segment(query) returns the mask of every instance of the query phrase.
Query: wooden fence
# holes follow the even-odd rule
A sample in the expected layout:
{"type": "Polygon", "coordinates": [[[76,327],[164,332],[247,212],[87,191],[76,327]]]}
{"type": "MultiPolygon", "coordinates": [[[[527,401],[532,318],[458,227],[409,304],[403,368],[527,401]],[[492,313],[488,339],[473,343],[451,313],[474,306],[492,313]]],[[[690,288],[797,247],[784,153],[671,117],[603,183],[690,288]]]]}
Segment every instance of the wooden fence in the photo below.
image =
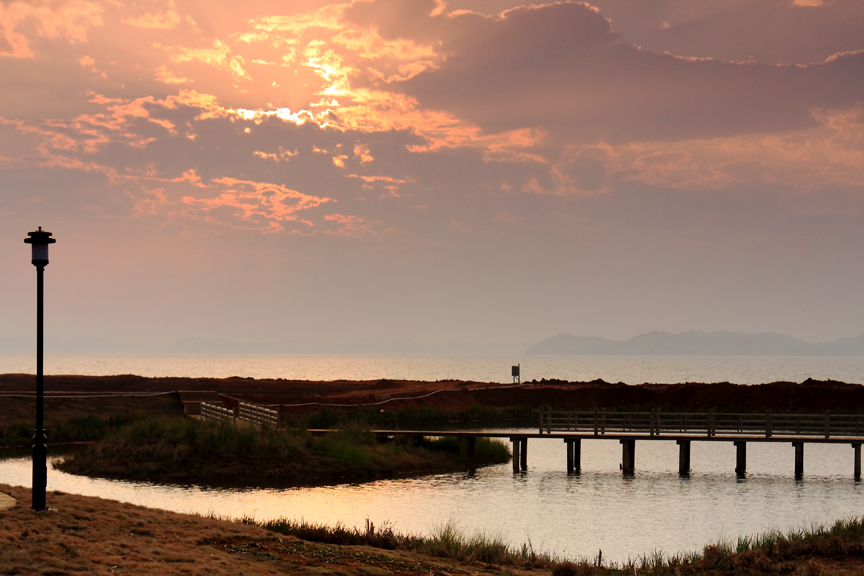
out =
{"type": "Polygon", "coordinates": [[[200,402],[200,414],[202,419],[207,420],[224,420],[233,422],[235,417],[233,410],[222,405],[214,404],[204,401],[200,402]]]}
{"type": "Polygon", "coordinates": [[[278,428],[279,420],[279,410],[269,408],[265,406],[240,401],[238,405],[238,420],[249,422],[262,426],[274,428],[278,428]]]}
{"type": "Polygon", "coordinates": [[[607,434],[646,434],[653,437],[665,434],[674,435],[735,436],[759,436],[767,438],[785,436],[795,437],[860,438],[864,435],[864,415],[813,414],[750,413],[746,414],[703,412],[688,413],[640,412],[608,412],[600,410],[589,412],[572,412],[544,409],[540,415],[540,434],[556,432],[590,433],[596,436],[607,434]]]}

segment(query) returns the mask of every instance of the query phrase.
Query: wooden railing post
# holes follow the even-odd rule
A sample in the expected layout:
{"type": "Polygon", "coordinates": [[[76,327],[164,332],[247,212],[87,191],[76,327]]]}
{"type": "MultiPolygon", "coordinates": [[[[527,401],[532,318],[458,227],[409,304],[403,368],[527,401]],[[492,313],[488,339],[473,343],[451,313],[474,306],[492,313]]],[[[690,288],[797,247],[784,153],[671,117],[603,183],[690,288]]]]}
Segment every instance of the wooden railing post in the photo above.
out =
{"type": "Polygon", "coordinates": [[[594,416],[594,434],[595,436],[599,435],[599,412],[597,408],[593,408],[594,416]]]}
{"type": "Polygon", "coordinates": [[[825,410],[825,426],[824,435],[825,439],[830,438],[831,432],[830,414],[830,410],[825,410]]]}
{"type": "Polygon", "coordinates": [[[770,409],[766,411],[765,428],[765,437],[770,438],[773,432],[772,429],[772,417],[773,413],[770,409]]]}

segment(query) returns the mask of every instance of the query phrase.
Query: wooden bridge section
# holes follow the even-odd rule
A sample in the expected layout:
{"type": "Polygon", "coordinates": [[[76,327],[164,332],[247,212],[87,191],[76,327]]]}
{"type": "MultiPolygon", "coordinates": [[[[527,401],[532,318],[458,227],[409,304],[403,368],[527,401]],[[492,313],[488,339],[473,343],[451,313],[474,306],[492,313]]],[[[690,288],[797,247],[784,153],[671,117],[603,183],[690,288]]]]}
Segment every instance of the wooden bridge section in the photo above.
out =
{"type": "Polygon", "coordinates": [[[864,440],[864,416],[858,415],[824,413],[820,414],[744,413],[718,413],[711,411],[698,413],[658,412],[607,412],[600,410],[588,412],[569,412],[546,409],[540,413],[539,435],[570,433],[573,439],[565,439],[567,446],[568,471],[578,470],[580,466],[580,442],[582,438],[603,438],[618,439],[622,445],[622,471],[632,473],[635,468],[635,439],[675,440],[679,447],[679,473],[688,475],[690,468],[690,446],[693,441],[732,441],[736,447],[736,473],[743,475],[746,471],[746,447],[748,442],[791,442],[795,452],[795,477],[803,475],[804,443],[849,443],[853,449],[853,471],[855,479],[861,478],[861,445],[864,440]]]}
{"type": "Polygon", "coordinates": [[[772,412],[743,414],[706,412],[698,413],[628,412],[609,412],[597,410],[589,412],[570,412],[543,410],[540,415],[540,433],[563,432],[588,433],[598,436],[610,433],[635,434],[652,436],[689,434],[709,437],[726,436],[759,436],[767,439],[779,437],[839,439],[864,437],[864,416],[831,414],[776,414],[772,412]]]}
{"type": "MultiPolygon", "coordinates": [[[[679,474],[689,475],[691,446],[693,442],[732,442],[736,448],[735,470],[740,476],[746,473],[746,447],[749,442],[775,442],[790,443],[794,449],[794,468],[796,477],[803,476],[804,460],[804,445],[810,443],[850,444],[853,449],[853,473],[856,480],[861,479],[861,446],[864,441],[864,415],[752,413],[748,414],[715,413],[611,412],[560,412],[545,410],[540,413],[539,431],[533,433],[517,432],[403,430],[373,430],[378,438],[409,437],[456,437],[461,440],[463,454],[471,455],[476,437],[507,439],[512,443],[513,472],[527,471],[527,445],[529,439],[560,439],[566,444],[566,468],[568,473],[578,473],[581,468],[581,440],[618,440],[622,449],[621,470],[627,475],[635,471],[635,441],[675,441],[679,448],[679,474]]],[[[309,430],[314,434],[327,434],[332,430],[309,430]]]]}

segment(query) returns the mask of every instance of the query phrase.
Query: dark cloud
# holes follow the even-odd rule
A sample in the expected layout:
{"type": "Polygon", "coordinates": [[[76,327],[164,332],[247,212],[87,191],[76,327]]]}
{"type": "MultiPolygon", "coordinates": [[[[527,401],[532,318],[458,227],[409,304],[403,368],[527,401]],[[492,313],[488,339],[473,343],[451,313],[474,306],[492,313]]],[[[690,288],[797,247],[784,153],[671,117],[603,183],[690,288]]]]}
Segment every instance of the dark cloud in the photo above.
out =
{"type": "Polygon", "coordinates": [[[471,18],[477,26],[468,33],[452,36],[441,49],[449,55],[438,69],[425,72],[405,83],[405,90],[425,105],[451,111],[491,132],[541,126],[565,141],[703,138],[792,129],[813,125],[812,108],[848,107],[864,98],[864,53],[844,55],[828,63],[807,67],[735,64],[706,60],[691,60],[641,50],[621,40],[601,14],[583,5],[567,3],[511,10],[499,18],[471,18]]]}
{"type": "Polygon", "coordinates": [[[712,58],[724,61],[738,61],[753,60],[768,64],[816,64],[837,53],[864,49],[861,26],[864,21],[864,3],[854,0],[833,0],[822,2],[796,3],[791,0],[772,2],[761,0],[704,0],[697,2],[686,0],[648,0],[636,3],[625,0],[594,0],[594,4],[611,19],[615,28],[631,42],[651,51],[712,58]]]}

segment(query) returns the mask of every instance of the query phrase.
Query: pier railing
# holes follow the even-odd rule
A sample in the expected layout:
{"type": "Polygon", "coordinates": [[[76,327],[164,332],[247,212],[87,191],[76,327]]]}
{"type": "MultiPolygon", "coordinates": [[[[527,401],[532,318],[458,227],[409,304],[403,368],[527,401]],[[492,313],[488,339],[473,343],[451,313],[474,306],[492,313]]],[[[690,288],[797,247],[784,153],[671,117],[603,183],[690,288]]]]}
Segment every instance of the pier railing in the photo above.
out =
{"type": "Polygon", "coordinates": [[[749,413],[685,412],[608,412],[600,410],[585,412],[553,411],[545,408],[540,415],[540,434],[556,432],[588,433],[599,436],[607,434],[633,434],[657,436],[662,434],[716,436],[762,436],[767,438],[785,436],[795,437],[860,438],[864,435],[864,416],[825,413],[818,414],[749,413]]]}

